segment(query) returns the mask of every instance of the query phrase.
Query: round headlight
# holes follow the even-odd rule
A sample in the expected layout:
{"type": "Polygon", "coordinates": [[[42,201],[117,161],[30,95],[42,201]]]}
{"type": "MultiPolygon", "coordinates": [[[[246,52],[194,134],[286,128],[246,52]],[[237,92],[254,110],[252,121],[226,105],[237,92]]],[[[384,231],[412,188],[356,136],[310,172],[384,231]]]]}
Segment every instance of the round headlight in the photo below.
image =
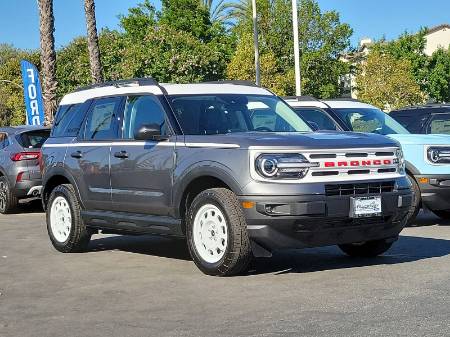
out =
{"type": "Polygon", "coordinates": [[[277,166],[277,160],[274,158],[264,158],[263,160],[262,158],[261,165],[260,163],[262,173],[266,176],[271,177],[277,174],[278,169],[277,166]]]}

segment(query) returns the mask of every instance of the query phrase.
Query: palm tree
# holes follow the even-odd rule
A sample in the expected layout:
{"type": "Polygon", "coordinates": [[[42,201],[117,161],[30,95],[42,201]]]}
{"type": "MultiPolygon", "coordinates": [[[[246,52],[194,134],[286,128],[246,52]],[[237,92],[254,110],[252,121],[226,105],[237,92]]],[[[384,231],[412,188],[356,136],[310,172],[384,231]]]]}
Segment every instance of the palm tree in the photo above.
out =
{"type": "Polygon", "coordinates": [[[56,72],[56,57],[54,35],[54,25],[53,4],[53,0],[38,0],[38,4],[40,17],[40,32],[41,64],[43,79],[43,93],[45,116],[45,123],[50,125],[57,107],[56,94],[57,89],[56,72]]]}
{"type": "Polygon", "coordinates": [[[84,2],[85,14],[86,18],[88,47],[89,53],[92,79],[94,83],[99,83],[103,81],[102,68],[97,30],[96,24],[95,9],[95,0],[85,0],[84,2]]]}
{"type": "Polygon", "coordinates": [[[229,2],[225,0],[218,0],[216,4],[214,4],[215,0],[200,0],[203,6],[208,10],[210,14],[210,18],[211,22],[216,22],[229,23],[228,21],[230,18],[228,14],[229,10],[229,6],[230,7],[235,3],[233,2],[229,2]]]}

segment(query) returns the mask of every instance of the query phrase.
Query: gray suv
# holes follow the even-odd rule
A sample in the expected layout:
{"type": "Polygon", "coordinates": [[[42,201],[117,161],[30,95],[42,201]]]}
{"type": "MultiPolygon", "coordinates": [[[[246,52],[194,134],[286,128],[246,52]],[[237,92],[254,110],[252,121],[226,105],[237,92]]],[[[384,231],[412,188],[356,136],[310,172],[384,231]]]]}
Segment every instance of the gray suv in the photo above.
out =
{"type": "Polygon", "coordinates": [[[15,210],[18,204],[19,199],[26,198],[40,197],[41,188],[40,155],[41,147],[49,136],[50,129],[41,127],[31,126],[18,126],[16,127],[6,127],[0,128],[0,213],[6,214],[15,210]]]}
{"type": "Polygon", "coordinates": [[[231,275],[244,271],[253,257],[271,256],[272,251],[279,249],[337,245],[350,256],[376,256],[386,251],[399,236],[412,199],[410,184],[405,177],[403,156],[398,143],[383,136],[357,133],[321,132],[315,133],[284,101],[263,88],[239,82],[217,82],[197,84],[160,84],[149,78],[108,83],[81,89],[62,98],[51,136],[43,147],[43,201],[46,209],[48,234],[54,247],[61,252],[76,252],[86,250],[92,234],[99,232],[125,234],[151,234],[186,238],[193,261],[204,273],[212,275],[231,275]]]}

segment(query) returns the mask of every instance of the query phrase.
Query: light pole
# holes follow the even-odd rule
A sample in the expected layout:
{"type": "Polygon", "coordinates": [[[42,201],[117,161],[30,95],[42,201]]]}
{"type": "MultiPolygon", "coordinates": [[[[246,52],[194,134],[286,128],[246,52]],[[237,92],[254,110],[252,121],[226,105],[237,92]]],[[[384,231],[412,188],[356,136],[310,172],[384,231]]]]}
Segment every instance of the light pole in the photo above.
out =
{"type": "Polygon", "coordinates": [[[256,79],[256,83],[259,87],[261,85],[260,70],[259,49],[259,48],[257,21],[256,0],[252,0],[253,20],[254,41],[255,57],[255,61],[256,79]]]}
{"type": "Polygon", "coordinates": [[[301,84],[300,61],[299,41],[298,26],[298,15],[297,0],[292,0],[292,7],[293,27],[294,49],[295,74],[296,94],[297,96],[301,96],[301,84]]]}

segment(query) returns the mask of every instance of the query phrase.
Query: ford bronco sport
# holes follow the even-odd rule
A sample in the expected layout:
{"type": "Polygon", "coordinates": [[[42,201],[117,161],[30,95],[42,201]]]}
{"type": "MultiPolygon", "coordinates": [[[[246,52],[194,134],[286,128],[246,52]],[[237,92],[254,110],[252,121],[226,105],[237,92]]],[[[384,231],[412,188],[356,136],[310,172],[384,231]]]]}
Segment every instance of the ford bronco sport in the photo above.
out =
{"type": "Polygon", "coordinates": [[[270,256],[272,251],[279,249],[337,245],[350,256],[376,256],[386,251],[397,238],[403,227],[412,198],[410,184],[405,176],[402,153],[397,142],[379,135],[351,133],[313,133],[307,123],[279,98],[263,88],[239,82],[217,82],[197,84],[160,84],[150,79],[135,79],[92,86],[67,95],[61,101],[51,136],[43,148],[44,174],[43,202],[46,208],[48,233],[53,246],[61,252],[78,252],[86,249],[92,234],[99,232],[130,234],[153,234],[186,238],[193,261],[205,273],[212,275],[231,275],[244,271],[253,256],[270,256]]]}

